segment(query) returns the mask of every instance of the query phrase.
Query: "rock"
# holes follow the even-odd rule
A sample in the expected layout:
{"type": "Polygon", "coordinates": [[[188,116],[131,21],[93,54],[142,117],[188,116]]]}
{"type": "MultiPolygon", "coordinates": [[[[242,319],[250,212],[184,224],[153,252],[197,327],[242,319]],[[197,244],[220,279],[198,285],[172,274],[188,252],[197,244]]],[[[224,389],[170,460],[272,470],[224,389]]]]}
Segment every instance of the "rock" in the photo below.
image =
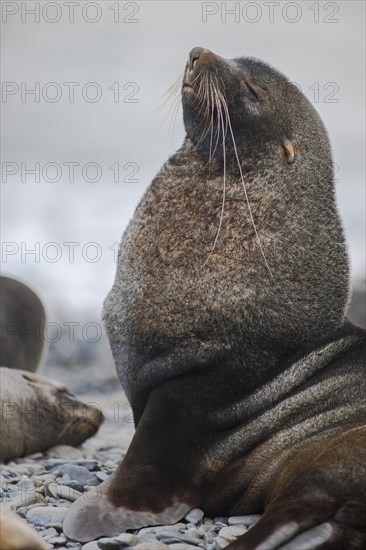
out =
{"type": "Polygon", "coordinates": [[[15,510],[21,507],[26,507],[35,504],[46,504],[44,497],[34,490],[28,492],[24,491],[19,492],[9,500],[2,503],[1,506],[2,509],[15,510]]]}
{"type": "Polygon", "coordinates": [[[219,517],[214,517],[213,520],[215,524],[220,523],[226,524],[227,526],[228,522],[228,518],[227,517],[223,517],[221,516],[219,517]]]}
{"type": "Polygon", "coordinates": [[[188,544],[184,543],[174,543],[169,545],[169,550],[197,550],[197,546],[195,545],[188,544]]]}
{"type": "Polygon", "coordinates": [[[98,479],[102,481],[106,480],[109,476],[110,475],[103,471],[98,471],[94,473],[98,479]]]}
{"type": "Polygon", "coordinates": [[[34,482],[30,479],[22,479],[22,480],[18,482],[17,487],[19,491],[26,492],[34,492],[35,490],[35,486],[34,482]]]}
{"type": "Polygon", "coordinates": [[[80,449],[67,445],[56,445],[47,450],[44,454],[48,458],[56,458],[68,460],[74,460],[83,458],[83,453],[80,449]]]}
{"type": "Polygon", "coordinates": [[[46,496],[51,496],[55,498],[56,500],[58,497],[57,492],[58,484],[54,481],[45,484],[44,491],[46,496]]]}
{"type": "Polygon", "coordinates": [[[240,516],[233,516],[228,518],[228,524],[231,525],[243,525],[247,527],[253,525],[260,519],[261,515],[253,514],[254,515],[240,516]]]}
{"type": "Polygon", "coordinates": [[[72,481],[67,480],[63,480],[61,479],[59,480],[58,481],[58,485],[63,486],[70,487],[75,490],[80,492],[81,494],[85,490],[83,485],[77,481],[71,480],[72,481]]]}
{"type": "Polygon", "coordinates": [[[229,545],[231,541],[228,540],[220,536],[215,539],[215,543],[216,545],[220,550],[225,548],[229,545]]]}
{"type": "Polygon", "coordinates": [[[47,539],[46,539],[48,543],[53,545],[55,546],[59,546],[64,545],[67,541],[66,535],[62,534],[61,535],[52,537],[47,537],[47,539]]]}
{"type": "Polygon", "coordinates": [[[0,546],[2,550],[46,550],[49,548],[45,541],[22,519],[14,512],[2,508],[0,518],[0,546]]]}
{"type": "Polygon", "coordinates": [[[204,513],[201,509],[197,508],[196,509],[192,509],[185,517],[185,520],[196,525],[203,519],[204,515],[204,513]]]}
{"type": "Polygon", "coordinates": [[[33,480],[38,483],[43,484],[54,481],[54,475],[50,474],[51,473],[47,473],[37,476],[33,476],[33,480]]]}
{"type": "Polygon", "coordinates": [[[127,533],[123,533],[117,537],[107,538],[103,538],[98,541],[98,545],[100,549],[105,550],[118,550],[121,548],[125,548],[129,547],[134,546],[139,543],[139,538],[133,534],[127,533]]]}
{"type": "MultiPolygon", "coordinates": [[[[17,515],[23,518],[25,518],[27,513],[29,509],[28,507],[18,507],[16,511],[17,515]]],[[[0,507],[0,512],[2,508],[3,507],[0,507]]]]}
{"type": "Polygon", "coordinates": [[[26,517],[27,521],[35,525],[47,527],[53,527],[57,529],[61,530],[63,521],[68,509],[67,507],[35,507],[28,511],[26,517]]]}
{"type": "Polygon", "coordinates": [[[92,487],[100,485],[101,481],[96,477],[95,476],[90,478],[89,478],[86,485],[83,487],[92,487]]]}
{"type": "Polygon", "coordinates": [[[72,502],[76,500],[82,493],[72,488],[72,487],[56,483],[57,482],[52,482],[47,484],[45,488],[45,492],[48,496],[52,496],[56,499],[65,499],[72,502]]]}
{"type": "Polygon", "coordinates": [[[238,537],[246,533],[247,529],[246,527],[232,526],[228,526],[223,528],[219,531],[219,536],[229,540],[231,541],[236,539],[238,537]]]}
{"type": "Polygon", "coordinates": [[[164,526],[156,526],[146,527],[139,530],[138,535],[140,536],[148,534],[153,534],[161,532],[161,531],[174,530],[174,534],[180,530],[182,529],[186,529],[186,524],[182,523],[178,523],[176,524],[164,526]]]}
{"type": "Polygon", "coordinates": [[[52,470],[54,474],[57,470],[63,475],[69,476],[69,480],[77,481],[83,485],[86,485],[92,476],[90,472],[86,467],[75,464],[67,464],[63,464],[52,470]]]}
{"type": "Polygon", "coordinates": [[[93,542],[88,542],[88,543],[82,546],[82,550],[100,550],[100,546],[99,548],[97,541],[91,541],[93,542]]]}
{"type": "Polygon", "coordinates": [[[167,528],[167,529],[156,534],[156,538],[160,541],[170,545],[176,543],[181,543],[190,544],[194,546],[202,545],[203,541],[196,537],[190,537],[185,534],[178,531],[174,531],[167,528]]]}
{"type": "Polygon", "coordinates": [[[55,536],[57,536],[57,532],[55,528],[51,527],[49,528],[47,528],[42,531],[41,532],[42,537],[55,536]]]}
{"type": "Polygon", "coordinates": [[[70,487],[62,485],[58,485],[57,488],[57,494],[59,497],[67,500],[73,502],[82,495],[82,493],[70,487]]]}
{"type": "MultiPolygon", "coordinates": [[[[150,541],[152,542],[147,542],[141,543],[133,547],[134,550],[169,550],[169,546],[166,545],[157,541],[150,541]]],[[[92,549],[85,549],[88,550],[94,550],[92,549]]]]}
{"type": "Polygon", "coordinates": [[[20,476],[24,475],[28,477],[35,475],[40,475],[45,473],[45,469],[42,463],[26,463],[16,464],[12,462],[7,465],[15,475],[20,475],[20,476]]]}
{"type": "Polygon", "coordinates": [[[199,538],[199,533],[197,529],[198,528],[192,527],[186,529],[185,534],[190,537],[195,537],[199,538]]]}

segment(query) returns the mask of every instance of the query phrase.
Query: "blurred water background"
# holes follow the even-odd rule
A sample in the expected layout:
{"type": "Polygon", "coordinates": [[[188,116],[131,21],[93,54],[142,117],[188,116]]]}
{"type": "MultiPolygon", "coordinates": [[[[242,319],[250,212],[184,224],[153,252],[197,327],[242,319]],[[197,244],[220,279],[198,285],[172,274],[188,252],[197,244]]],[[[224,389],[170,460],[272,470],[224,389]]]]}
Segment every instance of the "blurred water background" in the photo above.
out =
{"type": "Polygon", "coordinates": [[[102,302],[113,282],[117,244],[137,202],[164,161],[181,144],[184,134],[180,107],[173,132],[167,106],[156,112],[167,89],[183,71],[188,53],[193,46],[204,46],[225,57],[254,56],[269,62],[296,82],[318,110],[329,132],[334,154],[339,209],[343,217],[350,248],[353,286],[357,289],[358,318],[362,320],[365,274],[365,102],[365,3],[361,1],[313,2],[246,2],[152,1],[127,2],[103,0],[98,2],[2,2],[2,176],[1,189],[2,211],[2,272],[26,282],[39,293],[47,307],[49,320],[48,340],[52,343],[49,364],[101,364],[112,373],[113,367],[107,344],[100,331],[102,302]]]}

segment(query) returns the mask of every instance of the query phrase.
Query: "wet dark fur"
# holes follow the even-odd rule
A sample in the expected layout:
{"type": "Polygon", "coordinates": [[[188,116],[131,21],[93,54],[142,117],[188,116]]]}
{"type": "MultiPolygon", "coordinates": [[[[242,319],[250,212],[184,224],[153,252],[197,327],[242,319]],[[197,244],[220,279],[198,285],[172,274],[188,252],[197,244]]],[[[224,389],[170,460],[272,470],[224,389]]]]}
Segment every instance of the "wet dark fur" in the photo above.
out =
{"type": "MultiPolygon", "coordinates": [[[[177,511],[178,502],[201,507],[209,514],[222,515],[267,512],[259,524],[231,548],[254,549],[265,540],[269,548],[277,548],[310,526],[333,521],[321,548],[363,548],[366,521],[362,526],[365,499],[366,419],[365,332],[344,321],[349,297],[349,267],[342,226],[335,202],[331,151],[323,124],[306,98],[283,75],[260,61],[244,58],[228,61],[206,50],[192,50],[183,81],[183,110],[187,136],[180,150],[168,160],[143,197],[123,237],[114,286],[105,301],[105,321],[118,372],[133,410],[137,430],[125,459],[107,485],[98,504],[75,503],[66,521],[66,533],[81,541],[152,523],[174,522],[185,514],[177,511]],[[289,524],[293,510],[296,526],[291,536],[275,535],[275,543],[269,541],[277,526],[289,524]],[[333,518],[353,500],[353,520],[333,518]],[[108,509],[108,517],[97,520],[102,509],[108,509]],[[310,515],[312,502],[319,513],[310,515]]],[[[323,535],[316,530],[310,544],[323,535]]]]}

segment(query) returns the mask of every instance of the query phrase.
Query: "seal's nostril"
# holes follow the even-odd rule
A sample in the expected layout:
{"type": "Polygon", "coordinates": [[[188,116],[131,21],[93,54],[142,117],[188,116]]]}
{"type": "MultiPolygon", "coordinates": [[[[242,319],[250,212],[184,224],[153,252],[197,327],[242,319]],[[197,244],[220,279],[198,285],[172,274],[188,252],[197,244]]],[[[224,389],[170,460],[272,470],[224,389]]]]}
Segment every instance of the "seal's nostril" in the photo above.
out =
{"type": "Polygon", "coordinates": [[[189,63],[190,69],[193,69],[195,63],[202,55],[204,53],[207,51],[205,48],[200,47],[196,47],[192,49],[189,55],[189,63]]]}

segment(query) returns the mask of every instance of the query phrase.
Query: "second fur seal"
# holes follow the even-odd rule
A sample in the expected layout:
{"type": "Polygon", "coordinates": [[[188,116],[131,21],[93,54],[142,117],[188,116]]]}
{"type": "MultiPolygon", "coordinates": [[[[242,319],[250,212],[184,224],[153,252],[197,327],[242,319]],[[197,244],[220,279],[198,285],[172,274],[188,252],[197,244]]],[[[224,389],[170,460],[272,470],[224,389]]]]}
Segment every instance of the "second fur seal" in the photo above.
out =
{"type": "Polygon", "coordinates": [[[344,320],[349,298],[349,267],[343,231],[335,201],[332,161],[328,137],[319,116],[301,92],[277,71],[266,64],[250,58],[226,60],[208,50],[197,47],[190,52],[182,87],[184,121],[187,135],[181,149],[168,160],[143,197],[123,237],[114,285],[105,302],[105,321],[119,376],[133,409],[136,432],[126,455],[112,477],[95,490],[98,496],[73,503],[63,527],[68,537],[85,541],[148,525],[178,522],[192,507],[200,507],[209,515],[242,515],[265,512],[257,526],[229,545],[228,549],[362,549],[366,543],[366,403],[365,332],[344,320]]]}

